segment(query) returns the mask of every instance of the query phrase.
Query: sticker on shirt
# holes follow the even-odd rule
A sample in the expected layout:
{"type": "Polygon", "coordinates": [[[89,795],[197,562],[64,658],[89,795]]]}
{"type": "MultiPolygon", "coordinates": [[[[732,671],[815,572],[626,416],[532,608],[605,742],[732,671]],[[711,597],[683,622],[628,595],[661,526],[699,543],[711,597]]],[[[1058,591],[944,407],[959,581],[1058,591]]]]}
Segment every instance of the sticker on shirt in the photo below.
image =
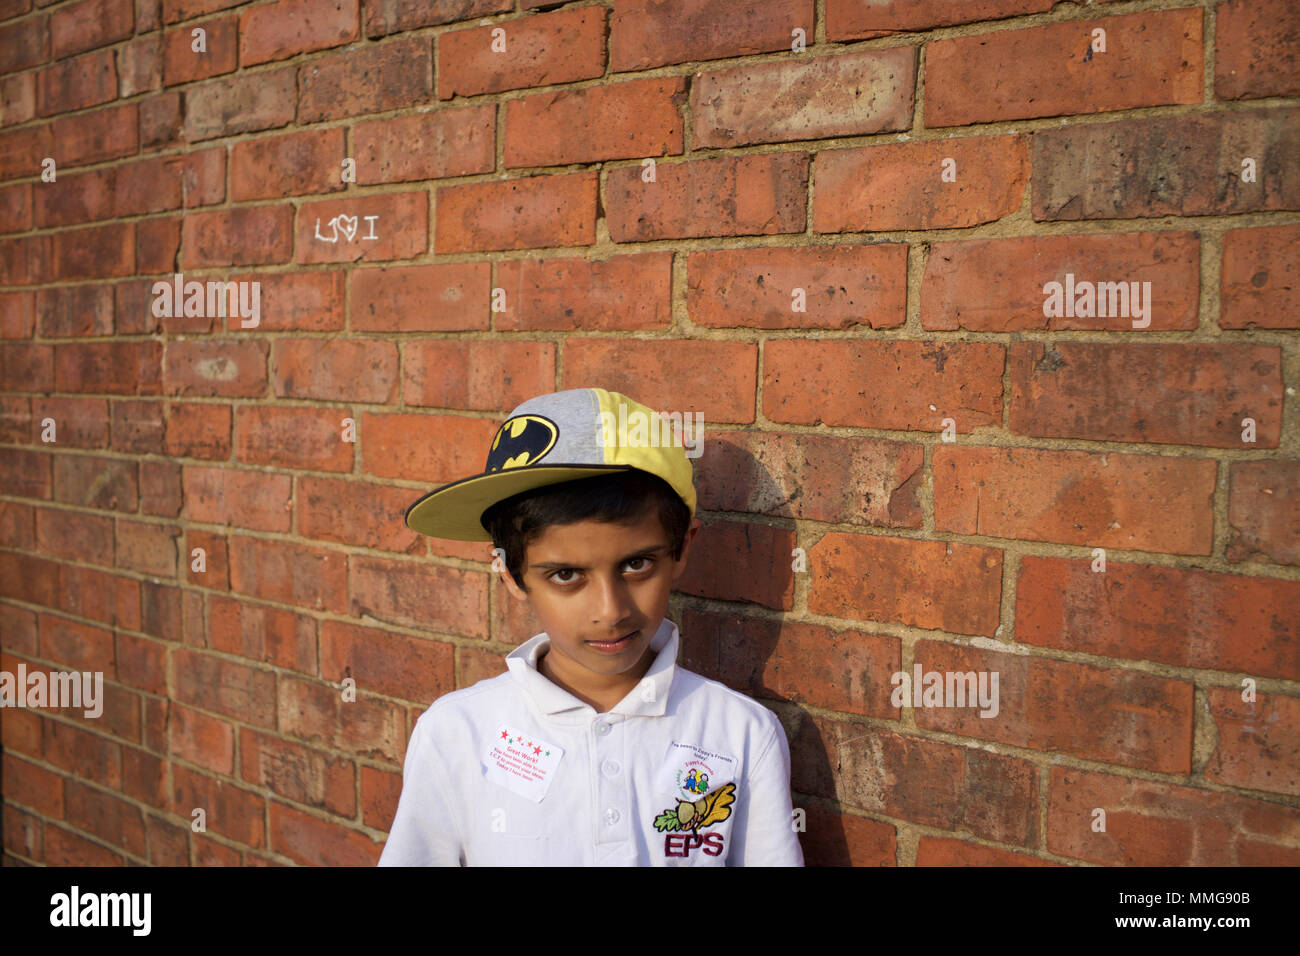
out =
{"type": "Polygon", "coordinates": [[[729,782],[695,800],[677,799],[676,806],[665,809],[654,820],[654,829],[665,833],[664,857],[689,857],[692,851],[699,849],[706,855],[715,857],[721,854],[725,845],[725,836],[717,830],[703,834],[699,832],[729,819],[736,797],[736,783],[729,782]]]}
{"type": "Polygon", "coordinates": [[[693,800],[735,779],[737,762],[734,758],[708,750],[702,747],[673,741],[669,746],[657,783],[659,791],[670,794],[679,799],[693,800]]]}
{"type": "Polygon", "coordinates": [[[530,800],[541,802],[549,789],[556,767],[564,752],[561,748],[541,740],[534,735],[526,734],[501,724],[482,758],[484,778],[530,800]]]}

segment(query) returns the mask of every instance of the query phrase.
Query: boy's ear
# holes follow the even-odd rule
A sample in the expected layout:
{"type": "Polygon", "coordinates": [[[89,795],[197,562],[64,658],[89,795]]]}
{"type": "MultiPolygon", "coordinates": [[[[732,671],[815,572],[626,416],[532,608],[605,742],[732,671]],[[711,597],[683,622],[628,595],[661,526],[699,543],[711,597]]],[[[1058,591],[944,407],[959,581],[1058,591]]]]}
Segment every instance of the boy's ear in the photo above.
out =
{"type": "Polygon", "coordinates": [[[681,557],[677,560],[672,579],[675,583],[684,572],[689,555],[691,543],[702,525],[700,518],[694,518],[684,533],[681,557]]]}
{"type": "Polygon", "coordinates": [[[520,588],[511,575],[508,570],[497,571],[499,578],[508,591],[516,600],[527,601],[528,597],[527,593],[520,588]]]}

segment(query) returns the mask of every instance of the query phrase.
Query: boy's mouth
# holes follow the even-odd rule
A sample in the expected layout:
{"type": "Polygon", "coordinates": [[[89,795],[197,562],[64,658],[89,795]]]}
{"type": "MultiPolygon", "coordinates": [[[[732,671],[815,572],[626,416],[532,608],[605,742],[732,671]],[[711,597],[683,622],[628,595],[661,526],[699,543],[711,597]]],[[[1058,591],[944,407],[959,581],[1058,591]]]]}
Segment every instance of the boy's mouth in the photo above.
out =
{"type": "Polygon", "coordinates": [[[628,647],[639,633],[639,631],[633,631],[620,638],[610,641],[601,641],[589,640],[585,642],[595,649],[606,652],[615,652],[620,651],[628,647]]]}

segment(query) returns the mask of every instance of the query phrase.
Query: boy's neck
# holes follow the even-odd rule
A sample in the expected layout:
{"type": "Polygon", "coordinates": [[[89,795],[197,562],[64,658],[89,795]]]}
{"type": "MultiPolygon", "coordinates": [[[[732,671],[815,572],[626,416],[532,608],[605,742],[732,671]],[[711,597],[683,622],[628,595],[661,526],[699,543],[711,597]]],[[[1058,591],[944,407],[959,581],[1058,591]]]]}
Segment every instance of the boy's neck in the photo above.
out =
{"type": "Polygon", "coordinates": [[[564,666],[561,662],[561,673],[557,674],[553,666],[549,645],[538,659],[537,670],[550,681],[593,708],[599,713],[606,713],[624,699],[645,675],[658,653],[653,648],[647,647],[644,657],[634,668],[621,674],[611,675],[603,679],[585,674],[583,681],[576,681],[571,674],[563,673],[564,666]]]}

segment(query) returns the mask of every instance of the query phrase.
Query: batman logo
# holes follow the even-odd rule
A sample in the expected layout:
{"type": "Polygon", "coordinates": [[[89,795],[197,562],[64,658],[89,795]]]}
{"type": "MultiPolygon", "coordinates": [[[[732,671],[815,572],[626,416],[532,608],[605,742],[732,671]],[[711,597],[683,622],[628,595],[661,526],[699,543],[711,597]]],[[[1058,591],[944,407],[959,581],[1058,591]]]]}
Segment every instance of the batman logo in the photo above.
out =
{"type": "Polygon", "coordinates": [[[558,438],[558,428],[551,420],[539,415],[520,415],[506,421],[497,432],[488,455],[485,473],[530,465],[542,458],[552,449],[558,438]]]}

